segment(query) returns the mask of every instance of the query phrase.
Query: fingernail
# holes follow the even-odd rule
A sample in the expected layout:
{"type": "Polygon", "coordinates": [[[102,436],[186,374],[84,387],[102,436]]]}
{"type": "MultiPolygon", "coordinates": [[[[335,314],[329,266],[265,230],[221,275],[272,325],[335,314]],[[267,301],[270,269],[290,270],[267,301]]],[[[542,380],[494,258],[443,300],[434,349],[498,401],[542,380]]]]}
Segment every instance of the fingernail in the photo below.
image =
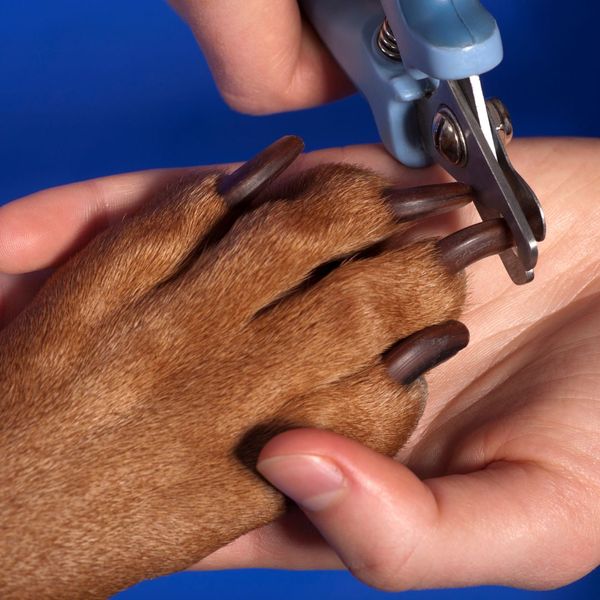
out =
{"type": "Polygon", "coordinates": [[[323,457],[312,455],[287,455],[262,460],[257,465],[257,469],[262,476],[301,507],[313,512],[322,511],[334,506],[344,495],[348,488],[347,482],[341,470],[331,461],[323,457]]]}

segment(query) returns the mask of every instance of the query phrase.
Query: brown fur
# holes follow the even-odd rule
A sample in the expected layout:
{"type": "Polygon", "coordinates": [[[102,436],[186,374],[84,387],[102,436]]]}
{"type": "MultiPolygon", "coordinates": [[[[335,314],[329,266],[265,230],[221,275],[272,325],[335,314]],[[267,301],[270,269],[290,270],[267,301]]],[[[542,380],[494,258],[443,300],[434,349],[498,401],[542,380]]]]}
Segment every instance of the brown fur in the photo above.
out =
{"type": "Polygon", "coordinates": [[[399,230],[383,197],[385,182],[372,173],[340,165],[319,167],[296,179],[282,197],[240,217],[228,231],[222,231],[229,210],[216,190],[216,176],[185,180],[167,190],[155,205],[100,235],[53,276],[31,305],[0,334],[0,558],[0,597],[5,598],[93,598],[106,596],[140,580],[183,569],[247,531],[275,519],[284,509],[284,499],[252,471],[260,446],[273,434],[290,427],[316,426],[340,432],[391,455],[406,441],[421,414],[425,392],[421,382],[406,388],[391,381],[381,363],[381,354],[400,338],[429,325],[457,317],[464,302],[464,279],[446,273],[437,260],[434,243],[425,242],[367,257],[357,254],[399,230]],[[318,267],[336,260],[341,262],[324,277],[308,279],[318,267]]]}

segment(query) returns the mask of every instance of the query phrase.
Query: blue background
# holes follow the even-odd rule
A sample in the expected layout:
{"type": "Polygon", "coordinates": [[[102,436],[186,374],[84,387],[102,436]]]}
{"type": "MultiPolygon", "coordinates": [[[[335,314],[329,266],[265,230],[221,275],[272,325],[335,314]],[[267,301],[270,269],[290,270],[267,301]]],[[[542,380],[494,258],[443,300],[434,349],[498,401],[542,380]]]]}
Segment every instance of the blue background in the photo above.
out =
{"type": "MultiPolygon", "coordinates": [[[[244,159],[282,134],[302,134],[309,149],[378,140],[366,103],[357,97],[301,113],[254,118],[234,114],[220,100],[192,36],[161,0],[3,0],[0,4],[0,203],[49,186],[120,172],[157,167],[189,165],[244,159]]],[[[600,3],[582,0],[568,3],[558,0],[488,0],[484,2],[498,19],[505,42],[506,58],[501,66],[483,79],[487,94],[500,96],[510,108],[518,135],[600,135],[597,107],[600,96],[597,64],[600,3]]],[[[371,599],[385,596],[362,586],[343,573],[302,574],[259,572],[186,574],[142,584],[119,596],[120,600],[143,598],[237,598],[256,599],[285,598],[371,599]]],[[[480,590],[405,593],[405,598],[530,598],[537,593],[487,588],[480,590]]],[[[545,598],[600,598],[600,571],[572,586],[545,594],[545,598]]],[[[242,50],[249,40],[239,40],[242,50]]]]}

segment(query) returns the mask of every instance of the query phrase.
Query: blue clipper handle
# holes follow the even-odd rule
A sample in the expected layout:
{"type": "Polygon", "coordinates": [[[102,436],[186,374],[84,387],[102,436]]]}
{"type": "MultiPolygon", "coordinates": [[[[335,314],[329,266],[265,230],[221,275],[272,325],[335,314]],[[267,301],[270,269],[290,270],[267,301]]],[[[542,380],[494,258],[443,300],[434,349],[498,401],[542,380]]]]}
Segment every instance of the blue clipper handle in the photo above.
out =
{"type": "Polygon", "coordinates": [[[439,80],[476,75],[497,65],[502,60],[502,47],[497,26],[490,15],[481,6],[477,0],[383,0],[299,0],[302,8],[325,44],[356,86],[366,97],[371,107],[382,140],[389,152],[408,167],[423,167],[433,162],[423,143],[417,115],[416,102],[435,89],[439,80]],[[377,44],[378,35],[387,13],[392,29],[398,28],[397,39],[403,58],[402,62],[392,61],[380,51],[377,44]],[[426,71],[431,65],[435,66],[436,77],[426,71]],[[472,6],[470,11],[456,9],[458,5],[472,6]],[[463,45],[471,39],[480,40],[473,44],[463,45]],[[479,15],[483,20],[483,25],[477,25],[479,15]],[[409,62],[403,60],[406,51],[409,62]],[[442,45],[453,41],[453,46],[442,45]]]}
{"type": "Polygon", "coordinates": [[[447,80],[456,80],[482,74],[493,69],[503,60],[503,49],[500,33],[496,22],[492,15],[484,8],[479,0],[380,0],[396,38],[402,59],[407,69],[419,71],[433,78],[447,80]]]}

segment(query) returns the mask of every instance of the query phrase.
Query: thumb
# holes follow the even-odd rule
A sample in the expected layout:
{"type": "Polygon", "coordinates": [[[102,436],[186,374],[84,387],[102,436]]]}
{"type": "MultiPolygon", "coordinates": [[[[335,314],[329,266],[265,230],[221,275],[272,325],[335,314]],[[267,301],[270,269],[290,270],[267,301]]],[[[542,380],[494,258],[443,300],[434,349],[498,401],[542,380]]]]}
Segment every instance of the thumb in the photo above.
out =
{"type": "Polygon", "coordinates": [[[497,584],[547,589],[573,580],[572,568],[583,569],[570,558],[569,546],[573,540],[573,527],[568,518],[561,519],[552,503],[560,502],[551,490],[556,488],[555,482],[548,481],[548,471],[534,465],[499,462],[473,473],[453,475],[422,481],[406,467],[357,443],[332,433],[314,430],[295,430],[280,435],[269,442],[261,453],[257,468],[268,481],[297,503],[352,573],[369,585],[388,590],[497,584]]]}

